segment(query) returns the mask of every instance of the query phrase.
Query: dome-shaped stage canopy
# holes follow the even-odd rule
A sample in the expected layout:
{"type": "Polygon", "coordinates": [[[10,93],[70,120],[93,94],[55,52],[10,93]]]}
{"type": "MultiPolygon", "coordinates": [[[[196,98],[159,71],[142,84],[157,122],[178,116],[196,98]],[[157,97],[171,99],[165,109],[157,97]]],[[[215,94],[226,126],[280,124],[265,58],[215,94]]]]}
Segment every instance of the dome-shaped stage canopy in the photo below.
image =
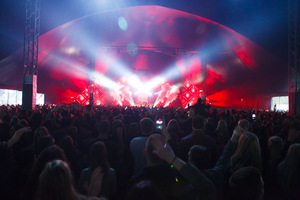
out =
{"type": "MultiPolygon", "coordinates": [[[[48,102],[55,103],[64,103],[83,91],[88,85],[91,70],[90,66],[94,59],[97,73],[94,77],[101,79],[105,77],[115,82],[125,76],[129,76],[142,69],[151,77],[161,76],[174,84],[183,83],[188,80],[200,88],[206,84],[208,98],[216,105],[223,106],[238,106],[243,98],[265,96],[277,93],[287,92],[287,69],[282,62],[245,37],[226,27],[210,20],[195,15],[172,9],[158,6],[140,6],[102,12],[83,17],[69,22],[50,31],[41,36],[39,41],[38,76],[38,91],[46,94],[48,102]],[[200,67],[207,63],[207,77],[200,67]]],[[[21,89],[22,85],[22,48],[12,55],[0,62],[1,72],[0,84],[2,88],[6,87],[21,89]]]]}

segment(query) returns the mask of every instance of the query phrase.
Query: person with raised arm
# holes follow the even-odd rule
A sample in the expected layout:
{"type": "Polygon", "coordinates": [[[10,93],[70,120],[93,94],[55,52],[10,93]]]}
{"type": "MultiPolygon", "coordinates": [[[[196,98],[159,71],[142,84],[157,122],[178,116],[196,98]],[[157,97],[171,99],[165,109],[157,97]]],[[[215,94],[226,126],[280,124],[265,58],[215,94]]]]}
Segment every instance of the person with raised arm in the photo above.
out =
{"type": "Polygon", "coordinates": [[[31,132],[33,130],[29,127],[25,127],[23,128],[22,128],[16,131],[12,137],[6,142],[7,141],[0,142],[0,149],[7,149],[11,147],[16,143],[19,141],[23,134],[27,132],[31,132]]]}
{"type": "Polygon", "coordinates": [[[175,155],[172,149],[168,143],[163,143],[163,141],[158,138],[153,138],[152,142],[151,140],[151,144],[153,147],[153,153],[157,155],[160,159],[166,162],[171,165],[172,168],[176,169],[182,177],[183,176],[194,188],[194,192],[195,192],[197,197],[203,199],[208,200],[216,199],[217,197],[216,189],[213,183],[200,171],[193,165],[184,161],[176,156],[175,155]]]}

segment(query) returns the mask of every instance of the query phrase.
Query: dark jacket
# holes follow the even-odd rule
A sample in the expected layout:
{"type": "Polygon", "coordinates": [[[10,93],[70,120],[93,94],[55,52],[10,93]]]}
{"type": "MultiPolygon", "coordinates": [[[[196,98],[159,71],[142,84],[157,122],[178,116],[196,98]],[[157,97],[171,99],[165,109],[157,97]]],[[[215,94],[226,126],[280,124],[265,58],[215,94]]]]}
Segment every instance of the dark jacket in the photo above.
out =
{"type": "Polygon", "coordinates": [[[193,145],[201,145],[207,148],[211,154],[212,158],[212,161],[211,166],[215,166],[214,165],[217,159],[217,146],[214,140],[214,139],[207,135],[202,131],[193,131],[192,133],[181,139],[179,147],[180,151],[181,158],[186,161],[188,160],[188,153],[190,149],[193,145]]]}

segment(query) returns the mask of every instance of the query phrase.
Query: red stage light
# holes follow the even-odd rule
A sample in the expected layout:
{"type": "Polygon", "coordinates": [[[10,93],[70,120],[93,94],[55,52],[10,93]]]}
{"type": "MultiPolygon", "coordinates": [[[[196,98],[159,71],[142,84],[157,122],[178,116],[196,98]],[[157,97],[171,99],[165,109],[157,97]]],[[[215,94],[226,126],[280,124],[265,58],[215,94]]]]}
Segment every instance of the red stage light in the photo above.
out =
{"type": "MultiPolygon", "coordinates": [[[[188,81],[186,81],[186,82],[182,88],[181,89],[181,94],[179,98],[179,99],[182,105],[182,107],[186,108],[188,104],[193,105],[197,102],[198,98],[202,98],[203,94],[204,96],[203,90],[200,90],[194,85],[188,81]]],[[[208,98],[207,101],[209,102],[208,98]]]]}
{"type": "MultiPolygon", "coordinates": [[[[180,90],[178,87],[167,82],[164,82],[160,87],[160,91],[156,93],[157,95],[156,99],[153,106],[161,106],[163,107],[172,106],[174,101],[178,98],[178,96],[183,108],[187,106],[187,104],[193,105],[197,102],[198,98],[202,98],[203,94],[203,90],[199,90],[196,86],[191,83],[187,81],[180,90]]],[[[135,103],[132,96],[131,88],[127,85],[127,81],[123,81],[122,77],[121,80],[116,84],[119,86],[116,90],[110,89],[109,91],[103,92],[100,85],[96,84],[93,85],[94,93],[94,101],[96,106],[104,104],[120,105],[124,106],[125,105],[133,106],[135,103]],[[103,100],[106,99],[106,101],[103,100]]],[[[83,92],[76,97],[76,101],[83,105],[89,105],[89,91],[86,87],[83,92]]]]}
{"type": "MultiPolygon", "coordinates": [[[[94,99],[95,105],[99,105],[101,104],[101,100],[103,96],[103,94],[100,86],[96,84],[93,84],[92,87],[94,91],[94,99]]],[[[76,101],[81,104],[84,105],[89,105],[89,100],[90,102],[88,88],[87,88],[83,90],[83,92],[76,97],[76,101]]]]}

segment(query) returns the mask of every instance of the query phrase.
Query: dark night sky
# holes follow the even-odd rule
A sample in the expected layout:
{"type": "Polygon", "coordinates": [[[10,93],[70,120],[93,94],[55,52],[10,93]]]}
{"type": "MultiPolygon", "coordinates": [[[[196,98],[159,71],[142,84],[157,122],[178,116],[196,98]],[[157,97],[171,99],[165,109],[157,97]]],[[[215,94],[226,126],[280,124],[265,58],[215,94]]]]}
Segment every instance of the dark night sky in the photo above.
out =
{"type": "MultiPolygon", "coordinates": [[[[288,18],[287,0],[41,0],[41,34],[46,32],[69,21],[80,17],[89,14],[103,10],[126,7],[144,5],[158,5],[176,9],[195,14],[215,21],[226,26],[247,37],[271,52],[278,57],[285,61],[287,60],[288,18]]],[[[0,0],[0,60],[1,60],[23,45],[25,16],[25,0],[0,0]]]]}

